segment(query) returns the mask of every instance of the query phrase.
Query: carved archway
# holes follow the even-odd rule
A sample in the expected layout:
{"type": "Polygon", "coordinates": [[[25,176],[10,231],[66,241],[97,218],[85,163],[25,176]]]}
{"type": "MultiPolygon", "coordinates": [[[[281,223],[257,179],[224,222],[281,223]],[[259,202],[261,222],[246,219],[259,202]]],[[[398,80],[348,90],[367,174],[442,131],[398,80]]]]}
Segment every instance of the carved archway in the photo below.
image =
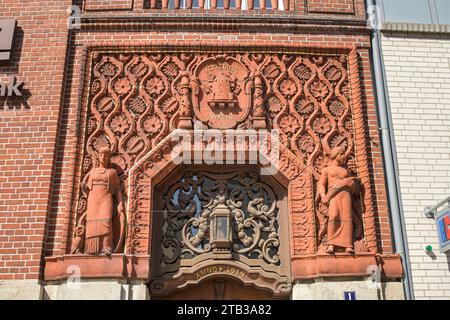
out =
{"type": "MultiPolygon", "coordinates": [[[[146,155],[130,170],[128,191],[129,199],[127,208],[129,223],[127,242],[127,254],[148,254],[150,250],[151,227],[152,189],[170,173],[174,170],[177,165],[172,152],[177,140],[176,133],[172,133],[146,155]]],[[[282,145],[279,145],[279,161],[277,167],[277,173],[273,176],[279,181],[283,181],[288,190],[288,198],[289,204],[288,209],[291,228],[290,233],[292,235],[290,249],[293,254],[313,254],[316,248],[315,239],[315,226],[312,174],[294,154],[282,145]]],[[[190,150],[184,149],[192,153],[196,150],[193,143],[190,150]]]]}
{"type": "MultiPolygon", "coordinates": [[[[254,286],[270,291],[273,296],[285,296],[289,294],[291,286],[290,257],[293,253],[313,254],[315,250],[315,222],[313,209],[312,182],[312,175],[301,162],[287,149],[279,144],[279,159],[273,178],[287,190],[288,198],[284,224],[288,229],[290,237],[286,237],[286,241],[289,245],[289,249],[284,257],[284,272],[276,272],[276,267],[271,273],[258,266],[250,266],[242,262],[221,260],[219,264],[211,260],[206,260],[202,263],[194,264],[171,277],[172,281],[167,281],[168,277],[162,277],[151,285],[154,293],[169,293],[176,289],[182,289],[186,287],[203,281],[202,270],[215,269],[214,275],[206,273],[205,278],[218,277],[236,277],[243,285],[254,286]]],[[[152,247],[152,215],[155,211],[153,204],[154,188],[179,166],[173,152],[177,140],[175,131],[167,137],[136,164],[130,171],[128,195],[129,229],[127,240],[127,254],[140,255],[140,254],[151,255],[152,247]]],[[[187,150],[185,144],[183,152],[194,153],[195,147],[193,143],[187,150]]],[[[246,158],[246,164],[251,160],[246,158]]],[[[236,164],[229,167],[236,168],[236,164]]],[[[190,131],[191,136],[195,133],[190,131]]],[[[158,198],[161,204],[162,199],[158,198]]]]}
{"type": "Polygon", "coordinates": [[[225,286],[229,288],[228,280],[233,279],[244,287],[255,288],[254,293],[263,291],[273,297],[288,297],[290,293],[290,262],[287,188],[271,177],[261,174],[257,165],[180,165],[152,192],[159,201],[154,203],[152,218],[152,230],[156,230],[152,238],[151,295],[165,296],[190,287],[196,288],[202,282],[228,279],[225,286]]]}

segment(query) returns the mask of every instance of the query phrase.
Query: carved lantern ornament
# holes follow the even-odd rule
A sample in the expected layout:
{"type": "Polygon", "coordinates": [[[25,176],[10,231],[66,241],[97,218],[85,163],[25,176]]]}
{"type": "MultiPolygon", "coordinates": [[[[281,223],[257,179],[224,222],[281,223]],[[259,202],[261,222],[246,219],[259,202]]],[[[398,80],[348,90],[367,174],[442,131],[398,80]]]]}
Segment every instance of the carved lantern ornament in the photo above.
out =
{"type": "Polygon", "coordinates": [[[214,209],[211,213],[210,218],[210,232],[211,234],[210,239],[210,243],[211,247],[215,250],[229,250],[233,242],[232,235],[232,230],[231,221],[232,217],[231,210],[226,206],[224,197],[222,197],[219,204],[214,209]]]}

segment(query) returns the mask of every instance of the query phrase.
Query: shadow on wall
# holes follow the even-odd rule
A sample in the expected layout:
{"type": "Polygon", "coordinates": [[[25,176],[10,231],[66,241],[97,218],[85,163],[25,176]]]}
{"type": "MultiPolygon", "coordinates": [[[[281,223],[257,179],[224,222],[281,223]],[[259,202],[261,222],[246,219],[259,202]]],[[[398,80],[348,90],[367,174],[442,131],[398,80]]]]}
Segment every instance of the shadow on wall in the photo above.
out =
{"type": "Polygon", "coordinates": [[[12,50],[12,58],[8,61],[4,61],[0,62],[0,75],[10,74],[14,75],[18,74],[20,61],[22,55],[24,36],[24,31],[21,26],[17,26],[15,33],[14,42],[12,50]]]}
{"type": "Polygon", "coordinates": [[[0,97],[0,109],[1,111],[6,110],[27,110],[31,109],[29,104],[28,101],[31,96],[31,92],[27,89],[22,87],[21,92],[21,96],[4,97],[0,97]]]}
{"type": "Polygon", "coordinates": [[[430,252],[426,252],[427,254],[433,261],[437,259],[437,258],[436,254],[432,251],[428,251],[430,252]]]}
{"type": "MultiPolygon", "coordinates": [[[[19,71],[19,67],[23,49],[24,34],[24,30],[18,25],[16,32],[14,40],[14,44],[12,50],[12,57],[10,61],[4,62],[0,62],[0,76],[4,78],[11,76],[17,76],[19,71]]],[[[0,97],[0,111],[5,110],[30,109],[28,101],[31,96],[31,92],[27,89],[22,86],[21,91],[22,96],[0,97]]],[[[21,81],[20,77],[17,81],[21,81]]]]}

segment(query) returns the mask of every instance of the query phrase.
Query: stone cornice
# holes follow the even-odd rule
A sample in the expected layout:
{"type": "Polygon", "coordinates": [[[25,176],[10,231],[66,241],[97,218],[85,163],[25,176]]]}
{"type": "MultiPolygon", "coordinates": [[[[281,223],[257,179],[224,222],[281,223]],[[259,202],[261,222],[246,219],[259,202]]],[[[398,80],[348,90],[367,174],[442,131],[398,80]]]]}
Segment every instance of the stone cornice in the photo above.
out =
{"type": "Polygon", "coordinates": [[[401,32],[414,33],[435,34],[450,34],[450,25],[425,24],[407,23],[393,23],[387,22],[382,25],[381,32],[401,32]]]}
{"type": "Polygon", "coordinates": [[[162,13],[154,14],[128,15],[114,15],[84,14],[81,18],[81,29],[97,31],[124,30],[132,31],[153,30],[176,31],[207,31],[234,32],[238,31],[243,32],[256,32],[261,33],[278,31],[282,33],[291,33],[308,31],[316,33],[337,33],[352,34],[356,33],[361,34],[369,34],[370,31],[364,20],[337,20],[314,18],[302,16],[285,14],[246,15],[238,14],[230,15],[207,14],[209,15],[188,13],[182,15],[178,14],[162,13]]]}

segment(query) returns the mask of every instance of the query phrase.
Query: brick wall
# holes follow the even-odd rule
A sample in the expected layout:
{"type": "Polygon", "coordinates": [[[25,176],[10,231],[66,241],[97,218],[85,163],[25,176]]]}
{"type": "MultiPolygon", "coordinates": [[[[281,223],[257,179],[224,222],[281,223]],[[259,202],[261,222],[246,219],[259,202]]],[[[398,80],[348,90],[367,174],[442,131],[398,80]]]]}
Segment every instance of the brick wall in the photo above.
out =
{"type": "Polygon", "coordinates": [[[53,183],[52,176],[55,161],[54,152],[58,129],[57,125],[59,120],[67,38],[66,8],[72,2],[68,0],[51,0],[43,2],[36,0],[19,1],[15,0],[0,0],[0,19],[17,18],[18,27],[12,62],[0,64],[0,82],[6,82],[10,75],[16,75],[18,80],[25,83],[24,88],[28,91],[26,104],[22,100],[0,101],[0,279],[35,279],[39,277],[43,245],[49,207],[49,201],[53,183]]]}
{"type": "MultiPolygon", "coordinates": [[[[127,22],[99,22],[83,20],[83,31],[73,31],[73,37],[68,37],[66,9],[73,1],[57,0],[47,1],[44,8],[41,1],[0,0],[0,18],[18,18],[19,29],[15,55],[10,65],[0,65],[0,81],[4,81],[9,74],[15,74],[30,93],[26,107],[0,109],[0,237],[0,279],[38,279],[42,270],[42,250],[46,256],[67,253],[71,236],[73,186],[77,179],[78,165],[76,161],[82,146],[80,138],[80,117],[86,105],[82,98],[84,82],[90,79],[83,73],[87,47],[113,47],[133,48],[152,45],[215,46],[267,47],[281,45],[298,50],[324,48],[360,47],[360,70],[362,77],[363,101],[365,107],[369,138],[369,159],[371,163],[371,177],[374,189],[380,252],[392,253],[391,238],[375,105],[373,96],[369,49],[370,41],[368,32],[361,26],[333,26],[324,24],[320,26],[292,27],[293,21],[287,21],[285,26],[271,29],[267,20],[259,21],[254,16],[251,24],[239,24],[238,19],[204,19],[205,26],[189,20],[189,15],[179,12],[180,18],[173,24],[151,20],[151,26],[142,26],[143,21],[137,21],[132,28],[132,15],[127,22]],[[254,31],[259,23],[264,23],[264,31],[254,31]]],[[[94,14],[108,19],[121,14],[118,10],[113,12],[98,12],[94,14]]],[[[135,0],[135,13],[140,15],[142,0],[135,0]]],[[[355,1],[355,8],[363,7],[363,0],[355,1]]]]}
{"type": "Polygon", "coordinates": [[[348,14],[355,14],[354,0],[307,0],[307,4],[308,12],[315,13],[327,13],[348,14]]]}
{"type": "Polygon", "coordinates": [[[92,11],[113,10],[132,10],[133,8],[133,0],[111,0],[107,1],[103,0],[88,0],[86,1],[85,2],[85,7],[84,7],[86,11],[92,11]]]}
{"type": "Polygon", "coordinates": [[[448,36],[438,37],[386,33],[382,40],[384,59],[386,68],[399,167],[400,184],[410,252],[415,295],[417,299],[428,299],[433,298],[450,299],[450,257],[439,253],[437,233],[433,219],[426,218],[423,213],[424,207],[435,204],[450,195],[450,41],[448,36]],[[436,258],[427,256],[424,247],[432,244],[436,258]]]}

